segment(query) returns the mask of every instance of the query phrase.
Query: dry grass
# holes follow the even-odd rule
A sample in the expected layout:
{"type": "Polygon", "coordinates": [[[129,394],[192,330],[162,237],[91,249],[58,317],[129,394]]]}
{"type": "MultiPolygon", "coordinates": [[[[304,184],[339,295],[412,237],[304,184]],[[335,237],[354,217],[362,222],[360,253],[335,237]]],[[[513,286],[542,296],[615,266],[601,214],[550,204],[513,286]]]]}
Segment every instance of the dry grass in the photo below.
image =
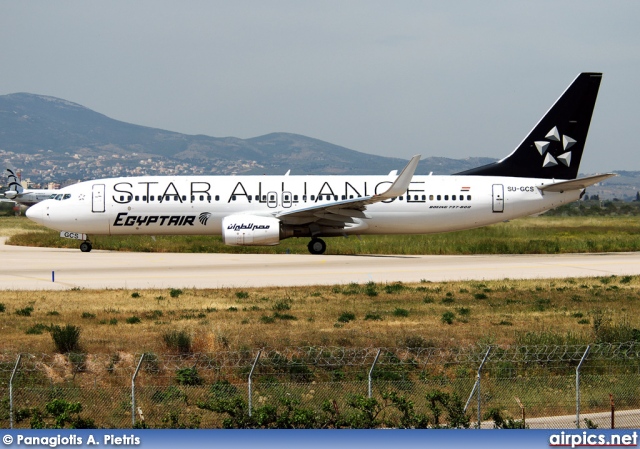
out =
{"type": "Polygon", "coordinates": [[[0,301],[6,309],[0,315],[0,332],[4,350],[37,353],[54,352],[52,338],[46,330],[40,335],[26,334],[27,330],[40,323],[46,326],[72,324],[82,327],[81,348],[88,353],[168,352],[161,335],[172,330],[184,330],[192,336],[194,353],[262,347],[280,348],[288,346],[343,346],[350,347],[403,346],[417,342],[440,347],[463,346],[481,343],[520,344],[592,342],[598,337],[594,332],[594,319],[601,319],[606,325],[640,329],[640,277],[611,277],[605,278],[519,281],[453,282],[444,283],[347,285],[323,287],[187,290],[173,298],[169,290],[88,290],[25,292],[21,291],[0,292],[0,301]],[[337,321],[344,312],[352,313],[356,319],[346,322],[337,321]],[[446,324],[442,318],[445,311],[454,313],[453,324],[446,324]],[[30,317],[15,312],[33,306],[30,317]],[[138,316],[140,323],[128,324],[126,319],[138,316]]]}

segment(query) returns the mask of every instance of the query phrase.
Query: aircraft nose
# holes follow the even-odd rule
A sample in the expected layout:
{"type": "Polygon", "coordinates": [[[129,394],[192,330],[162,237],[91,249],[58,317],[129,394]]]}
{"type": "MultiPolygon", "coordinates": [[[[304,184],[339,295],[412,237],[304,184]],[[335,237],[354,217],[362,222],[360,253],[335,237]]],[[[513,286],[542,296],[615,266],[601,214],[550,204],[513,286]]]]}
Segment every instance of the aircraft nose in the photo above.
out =
{"type": "Polygon", "coordinates": [[[44,224],[45,209],[42,203],[38,203],[26,209],[25,215],[31,220],[41,225],[45,225],[44,224]]]}

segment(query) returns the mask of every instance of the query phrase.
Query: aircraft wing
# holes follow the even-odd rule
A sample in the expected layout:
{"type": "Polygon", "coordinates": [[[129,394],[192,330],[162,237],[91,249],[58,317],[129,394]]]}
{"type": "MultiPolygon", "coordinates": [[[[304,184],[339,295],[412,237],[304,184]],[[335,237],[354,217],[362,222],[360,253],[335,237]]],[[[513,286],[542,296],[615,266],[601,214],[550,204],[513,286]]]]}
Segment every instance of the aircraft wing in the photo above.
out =
{"type": "Polygon", "coordinates": [[[354,219],[364,219],[369,218],[365,211],[367,205],[372,204],[397,197],[406,193],[421,156],[416,154],[409,162],[389,188],[381,194],[327,203],[290,211],[281,211],[274,215],[285,224],[294,225],[309,224],[314,223],[318,225],[339,228],[343,228],[351,223],[356,223],[354,219]]]}
{"type": "Polygon", "coordinates": [[[597,175],[571,180],[537,186],[542,192],[559,192],[561,193],[565,191],[576,190],[580,190],[597,183],[614,176],[618,175],[614,173],[607,173],[605,174],[597,175]]]}

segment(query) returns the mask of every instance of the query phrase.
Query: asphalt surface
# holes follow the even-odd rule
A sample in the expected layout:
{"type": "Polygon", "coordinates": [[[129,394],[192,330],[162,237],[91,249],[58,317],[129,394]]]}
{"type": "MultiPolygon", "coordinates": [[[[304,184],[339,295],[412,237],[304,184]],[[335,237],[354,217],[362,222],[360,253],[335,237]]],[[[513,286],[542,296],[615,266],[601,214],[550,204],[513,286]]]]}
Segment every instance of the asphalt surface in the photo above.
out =
{"type": "Polygon", "coordinates": [[[0,290],[50,290],[80,288],[142,289],[147,288],[228,288],[274,286],[325,285],[374,282],[378,283],[399,281],[406,282],[462,280],[529,279],[640,274],[640,253],[571,254],[557,255],[486,255],[464,256],[390,256],[290,255],[152,253],[132,253],[95,250],[85,254],[76,249],[36,248],[4,245],[4,239],[0,238],[0,258],[2,265],[0,276],[0,290]]]}

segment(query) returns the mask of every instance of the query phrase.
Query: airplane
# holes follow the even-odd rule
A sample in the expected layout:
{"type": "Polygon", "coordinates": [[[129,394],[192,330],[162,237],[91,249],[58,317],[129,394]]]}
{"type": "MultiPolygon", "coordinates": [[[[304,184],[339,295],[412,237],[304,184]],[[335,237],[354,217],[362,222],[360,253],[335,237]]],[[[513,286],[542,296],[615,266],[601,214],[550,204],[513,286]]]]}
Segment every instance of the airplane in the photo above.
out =
{"type": "Polygon", "coordinates": [[[8,178],[9,182],[8,187],[10,189],[4,192],[4,199],[1,199],[2,202],[12,202],[29,207],[39,202],[49,199],[57,194],[59,190],[55,189],[33,189],[25,190],[19,182],[14,169],[10,168],[6,168],[8,178]]]}
{"type": "Polygon", "coordinates": [[[63,188],[55,197],[33,206],[25,213],[31,220],[60,232],[61,237],[82,240],[80,250],[87,253],[93,249],[88,235],[221,235],[224,243],[231,246],[276,245],[283,239],[294,237],[309,238],[308,249],[311,254],[323,254],[326,249],[325,237],[377,234],[427,234],[469,229],[536,214],[578,200],[589,186],[616,175],[609,173],[576,179],[602,75],[588,72],[579,75],[512,153],[497,162],[455,174],[444,176],[414,176],[421,155],[414,156],[398,176],[395,170],[385,176],[295,176],[287,174],[280,176],[151,176],[111,178],[87,181],[63,188]]]}

